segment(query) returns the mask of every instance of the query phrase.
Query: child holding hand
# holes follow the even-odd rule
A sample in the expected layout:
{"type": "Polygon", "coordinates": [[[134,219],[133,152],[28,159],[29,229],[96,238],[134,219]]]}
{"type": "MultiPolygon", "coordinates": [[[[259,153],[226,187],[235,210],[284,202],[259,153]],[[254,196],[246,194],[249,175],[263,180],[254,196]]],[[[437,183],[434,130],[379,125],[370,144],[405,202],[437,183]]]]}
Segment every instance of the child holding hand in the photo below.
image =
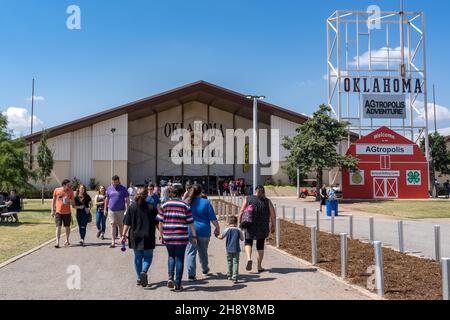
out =
{"type": "Polygon", "coordinates": [[[227,262],[228,268],[227,274],[228,280],[232,280],[234,283],[238,283],[239,268],[239,261],[241,249],[240,245],[240,241],[244,241],[244,236],[241,230],[237,227],[238,221],[237,217],[233,216],[229,218],[229,226],[225,229],[221,235],[216,237],[221,240],[226,239],[227,262]]]}

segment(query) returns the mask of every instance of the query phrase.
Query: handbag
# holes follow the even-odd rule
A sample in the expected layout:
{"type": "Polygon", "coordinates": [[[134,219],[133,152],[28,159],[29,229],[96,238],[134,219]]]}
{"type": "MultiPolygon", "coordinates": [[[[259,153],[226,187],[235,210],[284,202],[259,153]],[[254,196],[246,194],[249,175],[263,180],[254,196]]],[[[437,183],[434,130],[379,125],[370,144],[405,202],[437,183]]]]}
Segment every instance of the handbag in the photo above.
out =
{"type": "Polygon", "coordinates": [[[241,229],[248,229],[253,223],[253,219],[254,209],[253,205],[249,204],[245,209],[241,217],[240,226],[241,229]]]}

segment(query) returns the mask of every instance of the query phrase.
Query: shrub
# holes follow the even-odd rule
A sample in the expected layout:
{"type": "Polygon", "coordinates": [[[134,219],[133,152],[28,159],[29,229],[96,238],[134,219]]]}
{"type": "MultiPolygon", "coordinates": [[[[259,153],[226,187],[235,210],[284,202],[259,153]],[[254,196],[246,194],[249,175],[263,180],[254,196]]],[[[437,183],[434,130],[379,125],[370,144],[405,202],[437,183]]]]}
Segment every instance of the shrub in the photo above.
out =
{"type": "Polygon", "coordinates": [[[97,182],[95,178],[91,178],[90,181],[89,186],[89,190],[92,191],[97,191],[100,185],[99,182],[97,182]]]}

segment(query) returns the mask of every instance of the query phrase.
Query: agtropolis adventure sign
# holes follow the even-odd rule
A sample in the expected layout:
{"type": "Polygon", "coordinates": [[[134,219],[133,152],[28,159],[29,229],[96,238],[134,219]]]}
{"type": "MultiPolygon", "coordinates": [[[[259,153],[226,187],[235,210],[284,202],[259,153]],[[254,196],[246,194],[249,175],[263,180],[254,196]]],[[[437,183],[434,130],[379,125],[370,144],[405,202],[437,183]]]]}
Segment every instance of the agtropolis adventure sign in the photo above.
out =
{"type": "Polygon", "coordinates": [[[406,108],[405,95],[378,94],[363,94],[363,114],[364,118],[368,119],[372,119],[376,118],[381,119],[406,119],[406,108]]]}

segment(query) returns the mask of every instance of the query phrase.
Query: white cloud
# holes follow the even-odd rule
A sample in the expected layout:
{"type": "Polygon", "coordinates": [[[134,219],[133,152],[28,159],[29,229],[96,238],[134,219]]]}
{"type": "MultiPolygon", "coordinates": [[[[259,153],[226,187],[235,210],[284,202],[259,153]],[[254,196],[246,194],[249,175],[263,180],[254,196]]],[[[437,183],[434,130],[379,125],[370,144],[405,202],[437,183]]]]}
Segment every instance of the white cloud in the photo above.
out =
{"type": "MultiPolygon", "coordinates": [[[[31,122],[31,116],[25,108],[10,107],[2,114],[7,117],[8,121],[8,128],[13,131],[16,136],[28,134],[30,132],[31,122]]],[[[33,124],[34,128],[39,129],[43,127],[43,122],[35,116],[33,118],[33,124]]]]}
{"type": "MultiPolygon", "coordinates": [[[[436,116],[437,122],[441,122],[448,121],[450,120],[450,109],[447,107],[440,105],[436,104],[436,116]]],[[[415,103],[415,107],[420,111],[421,115],[419,119],[423,121],[425,119],[424,110],[424,105],[423,101],[418,101],[415,103]]],[[[434,123],[434,105],[431,101],[428,104],[428,117],[430,122],[433,121],[434,123]]]]}
{"type": "MultiPolygon", "coordinates": [[[[45,101],[45,97],[41,96],[34,96],[34,101],[45,101]]],[[[32,101],[32,97],[30,97],[25,100],[29,101],[32,101]]]]}
{"type": "MultiPolygon", "coordinates": [[[[383,47],[379,49],[371,50],[371,58],[370,56],[370,52],[368,51],[360,55],[359,60],[360,67],[368,67],[370,59],[372,62],[372,66],[382,66],[387,67],[388,57],[389,56],[390,63],[390,67],[394,69],[400,64],[401,60],[401,48],[400,46],[396,48],[391,48],[383,47]]],[[[358,66],[358,55],[349,64],[353,66],[358,66]]],[[[407,61],[409,54],[408,50],[405,46],[405,61],[407,61]]]]}
{"type": "MultiPolygon", "coordinates": [[[[346,71],[341,71],[341,77],[346,77],[348,76],[348,72],[346,71]]],[[[324,74],[326,75],[323,75],[323,80],[328,81],[329,77],[328,79],[328,74],[324,74]]],[[[332,73],[332,77],[331,77],[335,83],[336,77],[333,77],[334,73],[332,73]]]]}

